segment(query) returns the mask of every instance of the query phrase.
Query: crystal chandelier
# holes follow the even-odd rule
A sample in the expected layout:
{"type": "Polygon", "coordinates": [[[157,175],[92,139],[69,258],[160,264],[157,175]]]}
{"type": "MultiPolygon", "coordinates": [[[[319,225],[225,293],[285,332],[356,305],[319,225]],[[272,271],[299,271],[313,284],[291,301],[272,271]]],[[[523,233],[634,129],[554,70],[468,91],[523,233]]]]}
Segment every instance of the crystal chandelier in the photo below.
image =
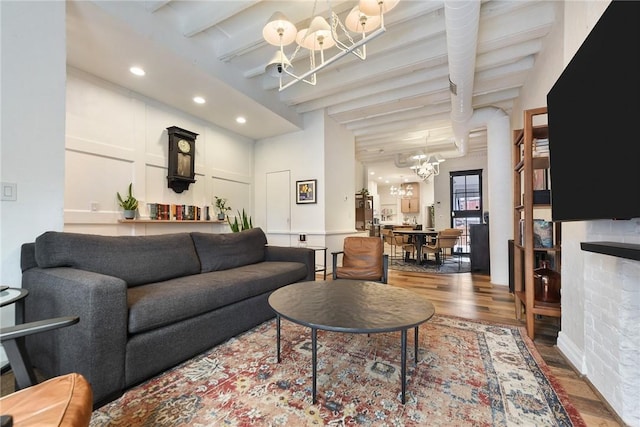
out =
{"type": "Polygon", "coordinates": [[[281,91],[300,81],[315,85],[317,72],[350,53],[362,60],[366,60],[366,43],[387,31],[384,25],[384,14],[396,6],[399,0],[360,0],[358,5],[353,7],[342,24],[337,15],[331,8],[330,0],[326,0],[329,11],[329,22],[321,16],[316,16],[316,8],[318,0],[314,0],[311,23],[309,27],[298,31],[295,25],[291,22],[280,12],[275,12],[271,17],[263,29],[263,38],[270,44],[279,48],[265,69],[265,73],[279,78],[279,90],[281,91]],[[309,70],[299,75],[294,73],[292,63],[301,48],[309,49],[309,70]],[[284,47],[296,41],[297,46],[290,58],[285,54],[284,47]],[[325,60],[325,50],[335,46],[338,50],[335,55],[325,60]],[[350,32],[361,34],[361,38],[355,41],[350,32]],[[285,75],[293,78],[287,83],[283,84],[283,79],[285,75]],[[320,63],[316,66],[316,56],[318,52],[320,57],[320,63]],[[341,40],[338,33],[338,26],[344,35],[341,40]]]}

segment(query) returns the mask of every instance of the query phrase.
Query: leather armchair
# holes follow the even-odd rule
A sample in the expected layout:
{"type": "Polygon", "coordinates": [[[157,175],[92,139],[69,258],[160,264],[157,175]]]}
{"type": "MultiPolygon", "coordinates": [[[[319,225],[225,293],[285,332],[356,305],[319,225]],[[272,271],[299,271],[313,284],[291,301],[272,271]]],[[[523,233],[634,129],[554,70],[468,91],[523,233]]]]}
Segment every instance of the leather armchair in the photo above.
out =
{"type": "Polygon", "coordinates": [[[332,252],[333,262],[333,279],[346,279],[375,281],[387,283],[388,277],[388,255],[384,253],[383,239],[376,237],[369,237],[351,236],[344,239],[343,251],[332,252]],[[339,266],[338,261],[339,255],[342,255],[342,262],[339,266]]]}
{"type": "Polygon", "coordinates": [[[37,384],[37,379],[24,344],[24,337],[72,325],[80,320],[76,315],[56,318],[20,324],[0,329],[0,340],[5,350],[16,381],[17,391],[0,398],[0,406],[2,413],[2,426],[36,426],[40,427],[55,426],[85,427],[89,425],[93,406],[93,393],[89,382],[79,373],[71,373],[55,377],[37,384]]]}
{"type": "Polygon", "coordinates": [[[2,419],[3,425],[14,425],[24,427],[32,426],[37,427],[57,426],[84,427],[89,426],[92,410],[92,393],[91,386],[81,374],[72,373],[56,377],[0,398],[0,406],[3,412],[2,419]]]}

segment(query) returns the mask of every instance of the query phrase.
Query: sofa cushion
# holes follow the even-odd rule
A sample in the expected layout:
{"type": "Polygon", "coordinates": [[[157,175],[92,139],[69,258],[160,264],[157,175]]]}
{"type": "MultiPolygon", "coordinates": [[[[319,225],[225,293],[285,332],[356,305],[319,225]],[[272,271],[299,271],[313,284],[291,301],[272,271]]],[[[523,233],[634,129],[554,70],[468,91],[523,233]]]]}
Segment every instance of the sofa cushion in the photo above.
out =
{"type": "Polygon", "coordinates": [[[50,231],[44,233],[36,239],[35,257],[39,267],[43,268],[56,267],[69,267],[116,277],[125,280],[129,287],[200,273],[200,264],[191,237],[188,233],[142,236],[106,236],[50,231]]]}
{"type": "Polygon", "coordinates": [[[168,325],[265,293],[304,279],[307,274],[306,264],[295,262],[262,262],[232,269],[200,274],[128,289],[129,321],[129,334],[135,334],[168,325]]]}
{"type": "Polygon", "coordinates": [[[201,268],[201,272],[209,272],[230,269],[235,267],[257,263],[265,260],[265,247],[267,240],[263,231],[259,228],[254,228],[240,232],[216,234],[196,232],[192,232],[191,234],[197,253],[200,259],[201,268]]]}

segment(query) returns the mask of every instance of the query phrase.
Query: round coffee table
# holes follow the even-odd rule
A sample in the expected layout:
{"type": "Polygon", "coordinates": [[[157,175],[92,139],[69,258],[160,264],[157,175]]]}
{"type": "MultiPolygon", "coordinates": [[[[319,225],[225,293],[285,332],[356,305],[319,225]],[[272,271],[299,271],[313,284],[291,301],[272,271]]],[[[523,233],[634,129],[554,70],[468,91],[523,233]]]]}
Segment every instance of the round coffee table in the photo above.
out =
{"type": "Polygon", "coordinates": [[[273,292],[269,298],[269,304],[276,313],[277,329],[277,361],[280,362],[280,328],[281,318],[311,328],[312,348],[312,402],[316,404],[317,348],[317,330],[323,330],[350,333],[375,333],[401,331],[401,371],[402,403],[405,404],[406,382],[406,361],[407,329],[415,328],[415,363],[418,356],[418,327],[436,314],[433,304],[412,291],[380,283],[363,281],[339,279],[330,281],[317,281],[301,282],[286,286],[273,292]]]}

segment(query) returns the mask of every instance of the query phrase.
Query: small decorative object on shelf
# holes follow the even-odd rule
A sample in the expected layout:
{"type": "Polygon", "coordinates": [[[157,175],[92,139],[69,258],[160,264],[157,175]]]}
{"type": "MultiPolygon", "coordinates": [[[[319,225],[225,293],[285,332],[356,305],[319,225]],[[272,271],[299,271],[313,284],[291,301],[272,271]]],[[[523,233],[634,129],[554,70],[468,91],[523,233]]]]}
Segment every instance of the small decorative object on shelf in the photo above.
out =
{"type": "Polygon", "coordinates": [[[560,303],[561,278],[559,273],[550,268],[550,264],[549,260],[540,260],[540,267],[534,270],[535,290],[535,300],[547,303],[560,303]]]}
{"type": "Polygon", "coordinates": [[[124,210],[124,219],[133,219],[136,215],[136,211],[138,207],[138,202],[136,198],[132,194],[132,183],[130,183],[128,189],[128,197],[124,200],[118,191],[117,196],[119,204],[124,210]]]}
{"type": "Polygon", "coordinates": [[[226,216],[226,212],[231,210],[233,208],[226,206],[227,200],[226,198],[221,198],[217,196],[214,196],[215,200],[215,207],[217,211],[217,219],[223,221],[221,220],[225,220],[226,216]]]}

